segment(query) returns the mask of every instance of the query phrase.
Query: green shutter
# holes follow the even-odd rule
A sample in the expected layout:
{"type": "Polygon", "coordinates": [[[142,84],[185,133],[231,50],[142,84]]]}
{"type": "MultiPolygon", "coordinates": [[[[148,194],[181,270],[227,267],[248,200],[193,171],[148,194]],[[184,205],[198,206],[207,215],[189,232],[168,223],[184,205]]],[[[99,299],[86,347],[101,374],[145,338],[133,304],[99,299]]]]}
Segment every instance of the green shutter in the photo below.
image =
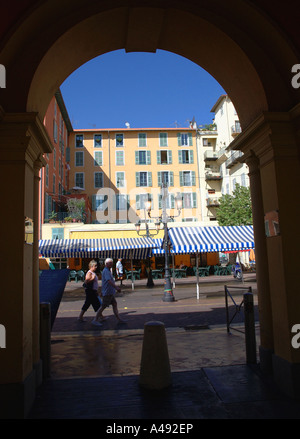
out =
{"type": "Polygon", "coordinates": [[[138,172],[136,172],[136,187],[139,187],[140,185],[140,173],[138,172]]]}
{"type": "Polygon", "coordinates": [[[178,146],[182,146],[181,137],[181,133],[179,133],[177,134],[178,146]]]}
{"type": "Polygon", "coordinates": [[[136,210],[139,210],[140,208],[140,196],[138,195],[136,195],[136,210]]]}
{"type": "Polygon", "coordinates": [[[192,164],[194,163],[194,157],[193,150],[190,150],[189,153],[189,163],[192,164]]]}
{"type": "Polygon", "coordinates": [[[173,151],[169,150],[167,152],[167,160],[168,164],[172,164],[172,152],[173,151]]]}
{"type": "Polygon", "coordinates": [[[197,207],[197,201],[196,196],[197,196],[196,192],[193,192],[192,195],[192,207],[195,208],[197,207]]]}
{"type": "Polygon", "coordinates": [[[150,151],[146,151],[146,164],[149,165],[151,164],[151,153],[150,151]]]}
{"type": "Polygon", "coordinates": [[[182,164],[182,150],[179,150],[178,153],[178,160],[179,164],[182,164]]]}
{"type": "Polygon", "coordinates": [[[171,171],[169,173],[169,186],[174,186],[174,173],[175,172],[171,171]]]}
{"type": "Polygon", "coordinates": [[[95,211],[96,209],[96,195],[92,195],[92,210],[95,211]]]}
{"type": "Polygon", "coordinates": [[[157,164],[161,164],[161,154],[159,150],[157,152],[157,164]]]}
{"type": "Polygon", "coordinates": [[[158,183],[158,187],[161,187],[162,182],[162,178],[160,170],[158,173],[157,171],[158,183]]]}
{"type": "Polygon", "coordinates": [[[191,146],[193,145],[192,133],[188,133],[188,145],[191,146]]]}
{"type": "Polygon", "coordinates": [[[175,198],[174,194],[171,194],[171,208],[174,209],[175,207],[175,198]]]}
{"type": "Polygon", "coordinates": [[[135,164],[139,164],[139,151],[135,151],[135,164]]]}
{"type": "Polygon", "coordinates": [[[196,178],[195,171],[192,171],[191,177],[192,181],[191,184],[192,182],[192,186],[195,186],[196,184],[196,178]]]}
{"type": "Polygon", "coordinates": [[[185,185],[184,184],[183,175],[183,171],[179,171],[180,185],[181,186],[185,185]]]}
{"type": "Polygon", "coordinates": [[[152,172],[148,172],[148,186],[151,187],[152,185],[152,172]]]}

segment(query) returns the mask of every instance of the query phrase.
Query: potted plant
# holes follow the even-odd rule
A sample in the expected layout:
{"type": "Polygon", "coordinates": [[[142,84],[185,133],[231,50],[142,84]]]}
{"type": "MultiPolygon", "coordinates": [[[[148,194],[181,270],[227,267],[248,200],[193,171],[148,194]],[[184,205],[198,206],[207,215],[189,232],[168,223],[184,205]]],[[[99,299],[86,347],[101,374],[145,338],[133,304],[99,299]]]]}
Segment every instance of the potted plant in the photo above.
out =
{"type": "Polygon", "coordinates": [[[56,219],[57,215],[58,214],[54,211],[52,211],[50,215],[49,214],[48,219],[49,223],[54,223],[56,219]]]}

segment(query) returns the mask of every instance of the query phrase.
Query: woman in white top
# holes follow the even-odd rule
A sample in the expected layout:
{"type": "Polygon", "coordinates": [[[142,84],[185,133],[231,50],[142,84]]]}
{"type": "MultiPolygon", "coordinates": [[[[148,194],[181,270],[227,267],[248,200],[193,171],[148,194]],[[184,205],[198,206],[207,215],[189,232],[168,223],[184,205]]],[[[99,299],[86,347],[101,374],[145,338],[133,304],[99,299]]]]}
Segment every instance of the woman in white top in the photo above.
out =
{"type": "Polygon", "coordinates": [[[85,284],[84,282],[85,288],[86,298],[78,318],[79,321],[84,321],[83,316],[91,304],[93,307],[95,312],[97,312],[101,305],[101,300],[98,294],[98,278],[96,272],[97,266],[97,262],[93,259],[89,264],[89,269],[86,275],[85,280],[85,284]]]}

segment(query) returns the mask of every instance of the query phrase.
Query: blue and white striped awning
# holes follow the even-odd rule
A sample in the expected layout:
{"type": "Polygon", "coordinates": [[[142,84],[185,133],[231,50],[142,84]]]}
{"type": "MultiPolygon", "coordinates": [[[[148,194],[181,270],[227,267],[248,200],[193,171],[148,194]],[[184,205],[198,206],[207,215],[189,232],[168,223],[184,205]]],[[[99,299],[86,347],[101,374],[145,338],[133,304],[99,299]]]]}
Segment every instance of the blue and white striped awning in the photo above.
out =
{"type": "MultiPolygon", "coordinates": [[[[254,248],[254,241],[253,226],[217,226],[213,227],[178,227],[169,229],[169,237],[172,245],[171,248],[171,253],[178,254],[202,252],[219,252],[245,250],[254,248]]],[[[156,239],[157,248],[153,249],[152,253],[158,255],[164,253],[164,249],[162,247],[162,240],[156,239]]]]}
{"type": "Polygon", "coordinates": [[[151,254],[152,250],[157,244],[150,238],[127,238],[105,239],[68,239],[62,240],[58,239],[52,240],[39,240],[39,252],[43,257],[54,258],[105,258],[109,257],[114,258],[120,258],[128,259],[132,257],[134,259],[141,259],[146,258],[151,254]]]}

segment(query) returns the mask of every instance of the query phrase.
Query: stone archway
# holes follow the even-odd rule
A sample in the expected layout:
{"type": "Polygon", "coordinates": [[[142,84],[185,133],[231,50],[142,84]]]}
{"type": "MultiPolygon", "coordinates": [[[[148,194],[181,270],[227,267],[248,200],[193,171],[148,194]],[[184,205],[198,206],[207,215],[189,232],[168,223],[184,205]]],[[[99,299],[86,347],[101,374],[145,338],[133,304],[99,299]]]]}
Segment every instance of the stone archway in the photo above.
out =
{"type": "MultiPolygon", "coordinates": [[[[250,169],[257,254],[262,334],[262,359],[268,369],[273,365],[278,381],[282,383],[282,376],[288,377],[284,386],[292,395],[300,393],[300,353],[291,347],[291,325],[297,323],[297,310],[300,304],[297,296],[296,261],[288,264],[286,258],[297,242],[296,225],[290,221],[290,208],[294,194],[289,191],[289,183],[299,188],[299,140],[296,128],[299,116],[298,104],[300,91],[291,86],[291,66],[297,63],[297,51],[285,34],[267,16],[249,2],[230,0],[225,4],[220,0],[198,4],[193,1],[154,1],[120,0],[99,2],[74,0],[70,11],[68,0],[56,0],[38,2],[28,0],[28,9],[10,14],[15,19],[0,41],[0,63],[6,67],[7,87],[0,90],[0,144],[1,188],[11,187],[11,191],[2,191],[2,200],[5,206],[14,206],[8,209],[10,223],[3,217],[0,221],[0,226],[10,238],[1,249],[6,258],[1,266],[8,275],[14,276],[15,284],[10,287],[10,297],[0,299],[7,333],[7,349],[0,351],[1,361],[4,366],[2,380],[3,385],[16,384],[22,389],[20,403],[24,411],[26,394],[34,392],[39,360],[37,299],[38,295],[37,238],[32,248],[23,242],[24,215],[37,220],[38,186],[38,170],[43,165],[42,154],[51,151],[51,146],[41,122],[54,92],[68,75],[85,62],[103,53],[122,48],[128,52],[166,50],[182,55],[204,68],[220,83],[230,96],[238,112],[243,130],[233,146],[245,152],[250,169]],[[281,235],[265,238],[264,215],[274,210],[279,211],[281,235]],[[16,260],[20,269],[16,274],[11,260],[16,260]],[[292,170],[287,181],[285,174],[287,167],[292,170]],[[15,206],[11,202],[11,193],[14,193],[15,206]],[[12,362],[17,365],[13,371],[9,366],[12,362]]],[[[295,218],[300,208],[294,204],[295,218]]]]}

